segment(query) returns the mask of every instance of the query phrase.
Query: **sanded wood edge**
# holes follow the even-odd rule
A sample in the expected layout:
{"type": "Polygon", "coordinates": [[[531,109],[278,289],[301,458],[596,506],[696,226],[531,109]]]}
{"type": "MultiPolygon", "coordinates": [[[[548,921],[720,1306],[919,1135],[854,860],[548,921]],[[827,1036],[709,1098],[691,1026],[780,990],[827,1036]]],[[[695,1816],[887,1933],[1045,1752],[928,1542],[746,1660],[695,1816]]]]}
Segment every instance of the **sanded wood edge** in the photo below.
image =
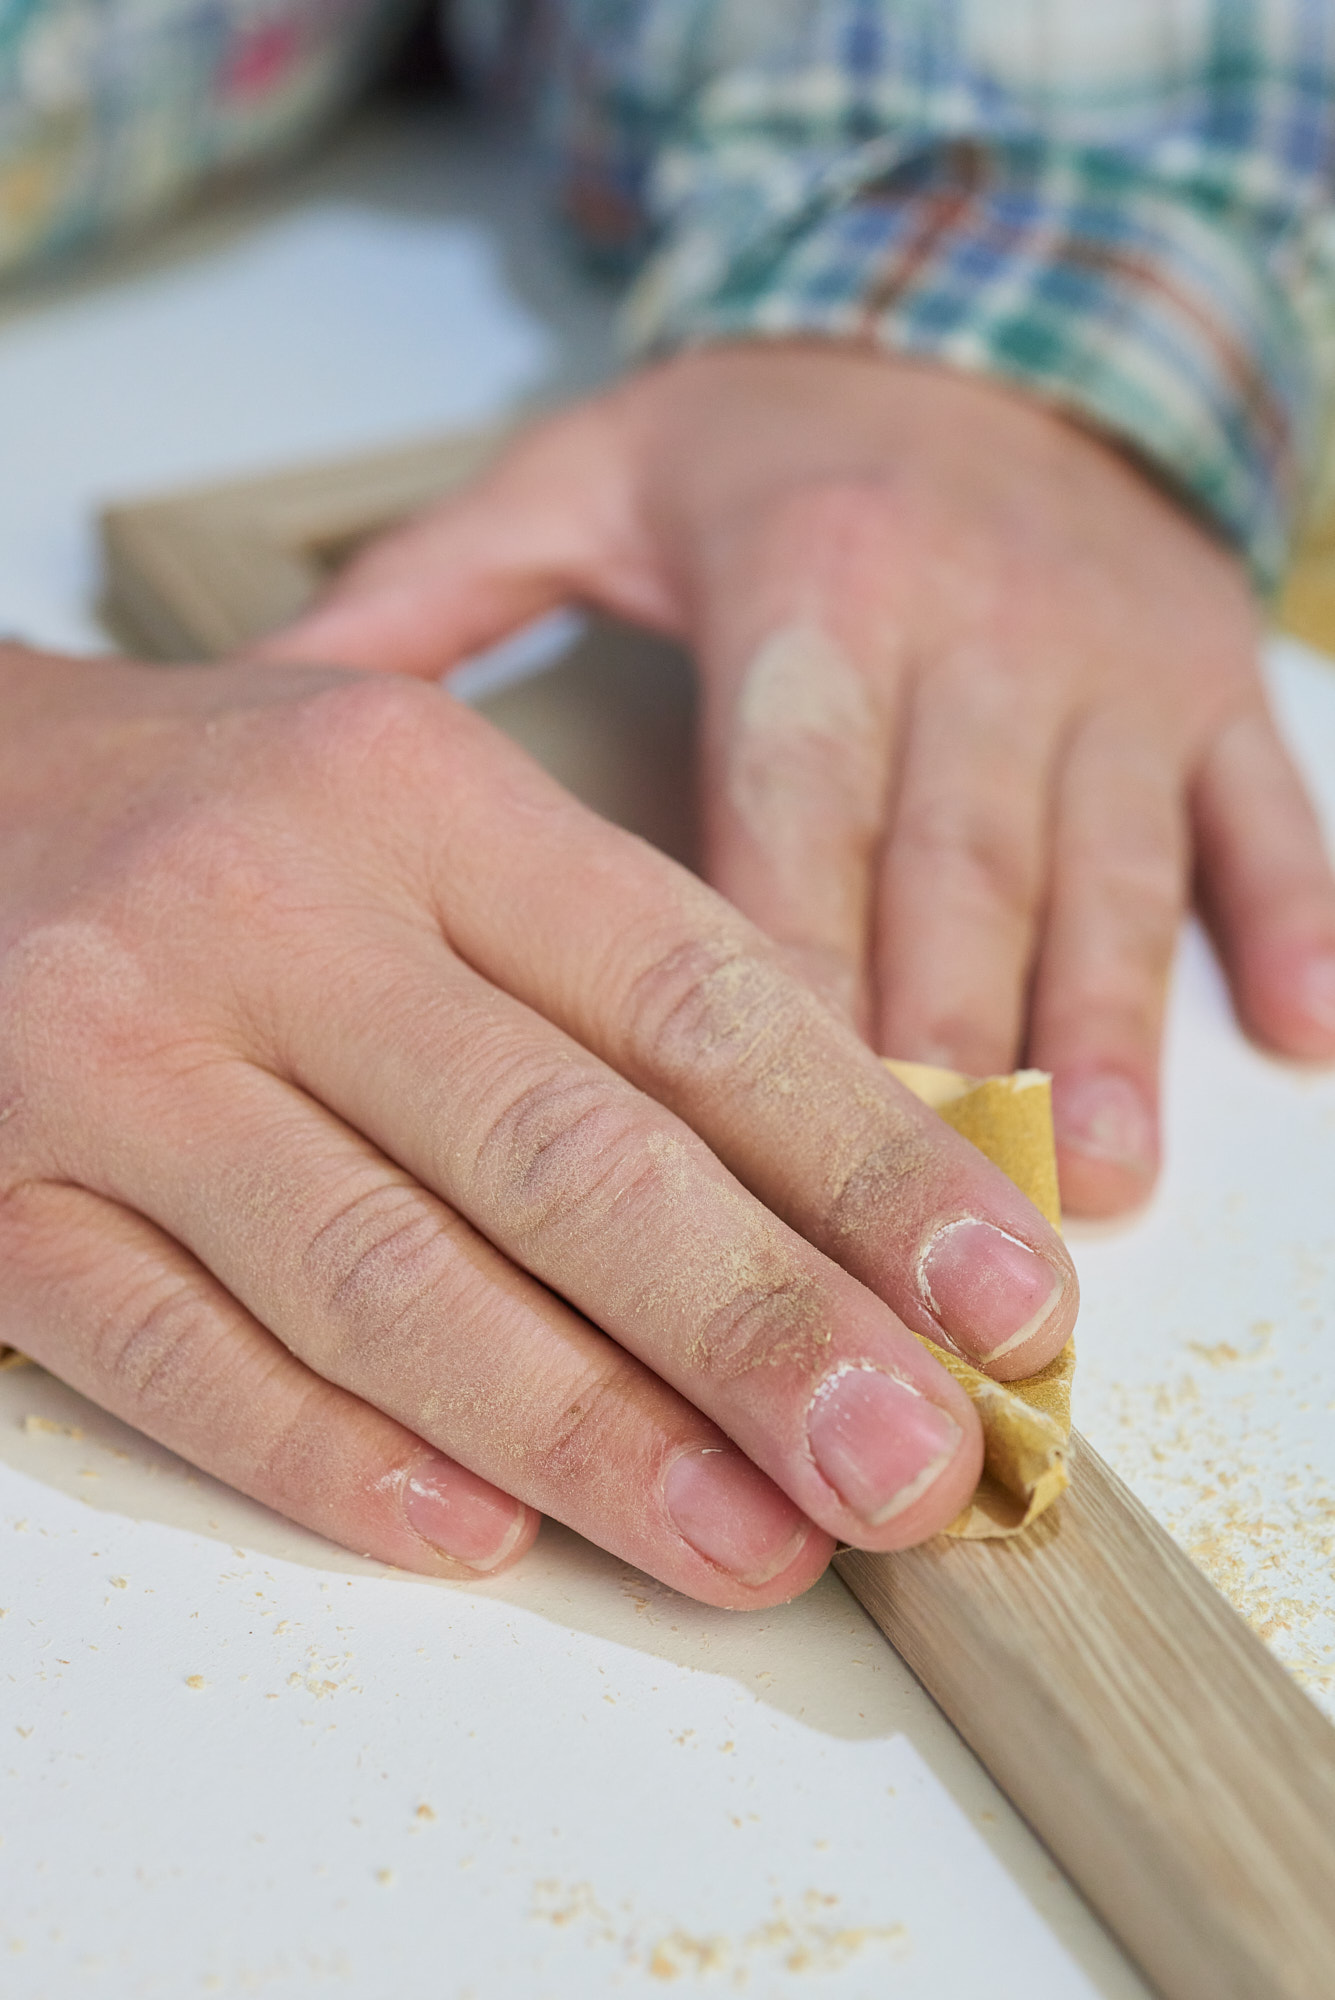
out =
{"type": "Polygon", "coordinates": [[[102,616],[114,635],[155,659],[178,660],[225,655],[298,614],[312,600],[329,573],[357,544],[458,487],[494,457],[509,432],[491,429],[252,479],[232,481],[107,507],[99,519],[103,563],[102,616]]]}
{"type": "Polygon", "coordinates": [[[250,533],[214,531],[213,523],[183,514],[161,520],[143,519],[130,514],[103,523],[103,586],[100,611],[112,631],[156,660],[178,660],[220,657],[295,615],[309,603],[319,588],[320,572],[317,562],[250,533]]]}
{"type": "Polygon", "coordinates": [[[844,1552],[835,1561],[846,1583],[1165,2000],[1328,2000],[1335,1987],[1335,1732],[1239,1617],[1083,1440],[1072,1434],[1071,1491],[1034,1529],[1011,1543],[934,1542],[897,1556],[844,1552]]]}

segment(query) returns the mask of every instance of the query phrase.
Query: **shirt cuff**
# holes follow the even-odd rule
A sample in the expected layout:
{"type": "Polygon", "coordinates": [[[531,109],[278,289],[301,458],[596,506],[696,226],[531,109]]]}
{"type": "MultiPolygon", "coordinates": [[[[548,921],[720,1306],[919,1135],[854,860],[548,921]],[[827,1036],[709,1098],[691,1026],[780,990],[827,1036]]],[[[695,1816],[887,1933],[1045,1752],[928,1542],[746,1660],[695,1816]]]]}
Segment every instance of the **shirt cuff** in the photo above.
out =
{"type": "Polygon", "coordinates": [[[869,146],[860,169],[846,160],[805,178],[789,163],[786,200],[761,198],[751,157],[748,192],[715,166],[705,172],[668,161],[664,177],[673,225],[633,291],[626,315],[630,344],[642,353],[723,339],[817,335],[874,342],[889,350],[1008,380],[1130,446],[1243,554],[1262,590],[1278,582],[1321,432],[1322,383],[1294,284],[1284,285],[1280,257],[1294,270],[1294,232],[1216,196],[1191,200],[1114,159],[1029,146],[1005,150],[965,141],[941,145],[889,163],[869,146]]]}

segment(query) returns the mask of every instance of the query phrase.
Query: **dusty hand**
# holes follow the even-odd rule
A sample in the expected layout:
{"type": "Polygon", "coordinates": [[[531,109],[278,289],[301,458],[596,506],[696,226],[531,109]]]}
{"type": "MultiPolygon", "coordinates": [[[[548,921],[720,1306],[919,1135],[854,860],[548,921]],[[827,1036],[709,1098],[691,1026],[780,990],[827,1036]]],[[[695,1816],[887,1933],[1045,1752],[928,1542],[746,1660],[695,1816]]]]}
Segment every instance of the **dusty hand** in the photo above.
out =
{"type": "Polygon", "coordinates": [[[742,345],[703,352],[650,372],[524,437],[481,487],[369,551],[316,614],[272,643],[271,654],[432,673],[552,603],[579,597],[685,638],[701,661],[708,878],[783,947],[813,985],[842,1004],[879,1050],[986,1074],[1026,1061],[1053,1070],[1063,1193],[1073,1211],[1112,1212],[1143,1197],[1158,1165],[1157,1066],[1167,976],[1194,869],[1245,1023],[1263,1041],[1294,1056],[1335,1057],[1335,888],[1302,787],[1269,719],[1257,664],[1258,623],[1239,565],[1115,451],[1021,397],[981,382],[840,347],[742,345]]]}
{"type": "Polygon", "coordinates": [[[1006,1377],[1032,1370],[1061,1345],[1075,1312],[1075,1281],[1059,1241],[1005,1178],[905,1094],[857,1039],[786,972],[760,934],[689,874],[581,808],[499,735],[437,690],[408,680],[278,668],[157,669],[56,659],[0,648],[0,1335],[194,1462],[340,1541],[411,1569],[488,1574],[525,1550],[545,1510],[697,1598],[751,1606],[794,1595],[822,1572],[836,1536],[876,1548],[900,1547],[945,1525],[970,1491],[981,1457],[973,1408],[904,1326],[944,1335],[1006,1377]]]}

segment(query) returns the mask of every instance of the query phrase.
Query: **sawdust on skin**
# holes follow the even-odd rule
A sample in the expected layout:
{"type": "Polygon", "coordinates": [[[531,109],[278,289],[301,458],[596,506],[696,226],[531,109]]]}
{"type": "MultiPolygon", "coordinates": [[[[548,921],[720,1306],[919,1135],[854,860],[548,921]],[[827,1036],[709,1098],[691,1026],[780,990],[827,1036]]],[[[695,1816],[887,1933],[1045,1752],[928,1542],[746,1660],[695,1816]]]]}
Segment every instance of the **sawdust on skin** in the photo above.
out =
{"type": "Polygon", "coordinates": [[[726,933],[657,969],[664,991],[654,1049],[669,1101],[702,1130],[728,1129],[730,1142],[721,1147],[733,1171],[791,1226],[887,1300],[906,1322],[949,1348],[955,1346],[912,1278],[923,1247],[941,1225],[974,1213],[993,1213],[1000,1190],[977,1185],[998,1178],[968,1143],[945,1131],[936,1114],[901,1090],[871,1051],[857,1045],[814,995],[796,986],[775,959],[726,933]]]}
{"type": "Polygon", "coordinates": [[[778,875],[807,875],[814,827],[799,802],[811,793],[811,773],[825,767],[837,775],[841,812],[840,836],[873,840],[880,826],[885,780],[881,746],[883,731],[865,679],[836,640],[815,624],[792,624],[773,633],[761,644],[743,675],[734,710],[727,792],[733,810],[778,875]]]}
{"type": "Polygon", "coordinates": [[[699,1163],[684,1141],[662,1132],[649,1135],[646,1148],[656,1164],[658,1189],[672,1227],[674,1257],[670,1268],[636,1293],[636,1312],[657,1318],[668,1317],[693,1330],[688,1337],[684,1358],[698,1372],[729,1380],[762,1367],[790,1366],[814,1372],[833,1338],[815,1275],[801,1268],[791,1239],[743,1189],[724,1179],[702,1179],[699,1163]]]}
{"type": "Polygon", "coordinates": [[[716,964],[693,982],[689,1003],[663,1041],[673,1084],[688,1104],[725,1103],[746,1114],[748,1129],[756,1132],[756,1161],[772,1171],[775,1160],[793,1159],[793,1198],[807,1214],[847,1217],[848,1232],[865,1226],[868,1208],[925,1188],[937,1168],[941,1143],[939,1121],[898,1091],[871,1052],[852,1045],[816,996],[796,984],[777,961],[720,939],[716,964]]]}

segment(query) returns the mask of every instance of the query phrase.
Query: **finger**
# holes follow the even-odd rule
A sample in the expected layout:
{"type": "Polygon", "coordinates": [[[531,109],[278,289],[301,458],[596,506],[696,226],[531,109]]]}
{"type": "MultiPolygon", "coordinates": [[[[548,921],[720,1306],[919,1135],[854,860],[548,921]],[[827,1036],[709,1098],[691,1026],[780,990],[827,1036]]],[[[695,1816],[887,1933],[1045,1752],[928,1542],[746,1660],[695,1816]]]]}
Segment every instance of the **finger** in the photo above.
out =
{"type": "Polygon", "coordinates": [[[1033,682],[1032,671],[1018,676],[1004,657],[981,640],[947,650],[916,683],[907,722],[897,798],[880,874],[877,964],[877,1039],[886,1053],[984,1075],[1012,1070],[1020,1059],[1037,929],[1047,878],[1053,758],[1064,721],[1061,704],[1033,682]]]}
{"type": "Polygon", "coordinates": [[[1030,1061],[1053,1072],[1054,1113],[1063,1204],[1077,1214],[1115,1214],[1146,1199],[1158,1167],[1158,1071],[1164,1009],[1173,957],[1187,895],[1188,855],[1181,772],[1142,720],[1105,711],[1085,724],[1070,744],[1060,779],[1051,898],[1031,1009],[1030,1061]]]}
{"type": "Polygon", "coordinates": [[[428,1447],[419,1436],[304,1367],[183,1250],[138,1216],[78,1187],[37,1182],[10,1192],[0,1210],[0,1258],[4,1263],[7,1325],[30,1355],[107,1409],[237,1489],[340,1544],[402,1568],[455,1577],[495,1574],[521,1557],[538,1533],[539,1516],[498,1488],[428,1447]]]}
{"type": "MultiPolygon", "coordinates": [[[[324,990],[322,1034],[293,1044],[295,1078],[438,1194],[511,1260],[613,1337],[607,1342],[576,1320],[566,1334],[583,1360],[558,1405],[595,1398],[608,1414],[679,1391],[663,1408],[680,1424],[689,1405],[704,1413],[825,1531],[863,1546],[902,1547],[947,1525],[976,1481],[980,1446],[971,1407],[952,1381],[877,1298],[760,1206],[683,1124],[573,1043],[440,951],[413,962],[405,945],[386,979],[375,976],[390,954],[368,950],[353,1006],[324,990]],[[592,1341],[601,1379],[589,1390],[592,1341]]],[[[449,1361],[450,1371],[471,1385],[499,1366],[498,1384],[513,1401],[515,1380],[551,1374],[545,1348],[502,1354],[493,1301],[481,1345],[449,1361]]],[[[576,1524],[605,1542],[644,1491],[646,1448],[625,1441],[599,1455],[619,1484],[576,1524]]],[[[488,1452],[505,1429],[499,1409],[488,1411],[485,1443],[427,1432],[467,1463],[496,1477],[488,1452]]],[[[570,1520],[571,1497],[506,1475],[532,1504],[570,1520]]],[[[493,1289],[516,1283],[533,1311],[546,1309],[546,1296],[492,1254],[493,1289]]],[[[272,1266],[274,1249],[263,1239],[248,1247],[244,1265],[272,1266]]],[[[314,1018],[314,1008],[292,987],[292,1018],[314,1018]]],[[[526,1419],[535,1438],[552,1428],[549,1411],[526,1419]]],[[[395,1336],[395,1385],[406,1374],[395,1336]]],[[[201,1223],[182,1215],[193,1241],[201,1223]]]]}
{"type": "Polygon", "coordinates": [[[657,1103],[673,1110],[766,1208],[884,1299],[903,1322],[959,1350],[1004,1380],[1032,1372],[1062,1347],[1075,1316],[1079,1291],[1065,1246],[1009,1180],[897,1083],[862,1041],[779,965],[773,948],[720,898],[666,858],[598,821],[504,743],[482,755],[470,734],[487,726],[471,716],[444,755],[456,837],[469,851],[489,854],[486,870],[451,870],[437,891],[453,944],[488,980],[540,1011],[657,1103]],[[546,856],[559,856],[559,882],[543,866],[546,856]]]}
{"type": "Polygon", "coordinates": [[[173,1091],[152,1102],[151,1124],[127,1105],[120,1112],[123,1183],[318,1377],[396,1419],[463,1466],[689,1594],[716,1604],[754,1606],[787,1599],[822,1573],[834,1545],[695,1409],[565,1304],[518,1270],[459,1217],[327,1113],[265,1073],[236,1060],[202,1070],[189,1103],[173,1091]],[[158,1164],[164,1154],[189,1161],[189,1171],[163,1179],[158,1164]]]}
{"type": "Polygon", "coordinates": [[[548,610],[578,600],[657,629],[673,629],[677,614],[640,521],[618,405],[613,396],[526,431],[474,486],[380,537],[350,562],[311,611],[250,649],[253,657],[277,661],[312,661],[432,677],[548,610]]]}
{"type": "Polygon", "coordinates": [[[1288,1055],[1318,1059],[1335,1058],[1335,882],[1317,819],[1301,778],[1264,709],[1257,707],[1233,718],[1211,744],[1196,778],[1192,799],[1201,901],[1220,945],[1243,1022],[1259,1040],[1288,1055]]]}
{"type": "Polygon", "coordinates": [[[881,545],[882,512],[861,492],[799,496],[755,525],[753,533],[731,536],[705,572],[695,622],[705,667],[702,739],[705,862],[708,879],[780,946],[788,963],[823,997],[864,1029],[869,1025],[868,952],[872,873],[886,804],[901,637],[884,597],[885,549],[881,545]]]}

